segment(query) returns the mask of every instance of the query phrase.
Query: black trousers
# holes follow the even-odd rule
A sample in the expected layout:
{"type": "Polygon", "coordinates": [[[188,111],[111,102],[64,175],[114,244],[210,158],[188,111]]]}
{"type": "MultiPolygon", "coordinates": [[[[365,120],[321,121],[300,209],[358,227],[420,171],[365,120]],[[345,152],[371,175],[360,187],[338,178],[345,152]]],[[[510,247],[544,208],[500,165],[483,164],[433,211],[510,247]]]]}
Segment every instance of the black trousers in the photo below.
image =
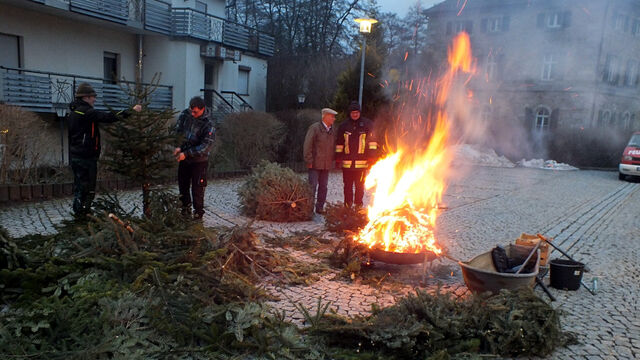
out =
{"type": "Polygon", "coordinates": [[[344,197],[344,204],[350,208],[354,203],[357,206],[363,206],[364,186],[366,175],[366,169],[348,169],[350,170],[343,169],[344,197]],[[355,185],[355,198],[353,189],[355,185]]]}
{"type": "Polygon", "coordinates": [[[84,215],[90,212],[92,202],[95,196],[97,173],[97,159],[93,158],[85,158],[71,157],[70,162],[74,177],[73,190],[74,198],[72,207],[75,215],[78,216],[84,215]]]}
{"type": "Polygon", "coordinates": [[[190,163],[183,160],[179,163],[178,172],[178,181],[180,197],[180,200],[184,209],[190,210],[191,205],[193,204],[194,213],[198,215],[204,215],[204,194],[207,183],[207,170],[208,162],[196,162],[190,163]]]}

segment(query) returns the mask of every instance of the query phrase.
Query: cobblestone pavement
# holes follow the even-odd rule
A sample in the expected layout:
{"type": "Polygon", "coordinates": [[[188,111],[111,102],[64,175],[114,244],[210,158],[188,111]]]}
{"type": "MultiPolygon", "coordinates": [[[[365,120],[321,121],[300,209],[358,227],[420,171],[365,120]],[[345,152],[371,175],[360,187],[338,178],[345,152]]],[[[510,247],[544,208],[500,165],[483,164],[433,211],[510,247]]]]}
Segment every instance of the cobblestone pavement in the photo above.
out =
{"type": "MultiPolygon", "coordinates": [[[[550,290],[557,299],[552,305],[564,311],[562,319],[564,328],[578,333],[581,344],[557,350],[550,358],[559,359],[640,359],[640,310],[638,304],[640,296],[640,226],[636,216],[640,213],[640,184],[618,181],[615,172],[583,171],[555,171],[519,168],[474,167],[464,175],[452,180],[443,198],[442,209],[438,218],[437,241],[448,248],[451,256],[460,259],[469,259],[499,244],[511,242],[523,232],[544,234],[555,238],[554,243],[580,261],[586,263],[590,271],[584,274],[584,283],[590,286],[595,277],[599,282],[597,294],[593,296],[583,287],[576,291],[550,290]]],[[[287,312],[295,322],[302,323],[302,318],[293,304],[299,302],[314,310],[320,297],[339,313],[351,315],[367,313],[372,302],[385,307],[417,287],[433,292],[440,283],[443,290],[462,295],[467,291],[457,265],[447,260],[435,260],[424,272],[422,265],[402,266],[376,264],[380,270],[388,272],[389,276],[408,280],[405,287],[377,286],[339,280],[332,271],[322,275],[319,281],[307,286],[292,286],[285,289],[265,283],[265,288],[282,300],[271,303],[287,312]]],[[[35,233],[51,233],[55,231],[54,225],[69,217],[70,198],[0,208],[0,224],[14,237],[35,233]]],[[[240,214],[236,191],[242,180],[213,180],[207,189],[205,223],[209,226],[243,224],[248,220],[240,214]]],[[[302,230],[323,232],[323,218],[316,215],[312,221],[293,224],[281,224],[257,221],[253,223],[262,233],[276,235],[302,230]]],[[[329,202],[341,201],[341,178],[339,172],[330,176],[329,202]]],[[[119,195],[129,207],[139,202],[139,192],[124,192],[119,195]]],[[[552,251],[550,258],[562,257],[557,251],[552,251]]],[[[542,299],[548,299],[541,290],[537,289],[542,299]]],[[[309,257],[307,261],[319,261],[309,257]]]]}

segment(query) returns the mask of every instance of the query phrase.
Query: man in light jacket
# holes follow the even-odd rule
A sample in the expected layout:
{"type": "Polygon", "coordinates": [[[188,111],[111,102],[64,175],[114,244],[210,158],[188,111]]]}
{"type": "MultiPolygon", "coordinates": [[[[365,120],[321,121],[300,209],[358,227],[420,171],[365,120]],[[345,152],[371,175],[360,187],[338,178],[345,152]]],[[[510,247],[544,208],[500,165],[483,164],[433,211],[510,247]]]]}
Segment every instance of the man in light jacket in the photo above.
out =
{"type": "Polygon", "coordinates": [[[315,197],[317,191],[315,210],[316,214],[324,214],[324,205],[326,200],[329,170],[333,167],[335,151],[335,133],[333,126],[337,112],[329,108],[325,108],[321,109],[322,117],[321,121],[315,123],[310,126],[305,137],[304,148],[304,160],[308,169],[309,181],[315,197]]]}

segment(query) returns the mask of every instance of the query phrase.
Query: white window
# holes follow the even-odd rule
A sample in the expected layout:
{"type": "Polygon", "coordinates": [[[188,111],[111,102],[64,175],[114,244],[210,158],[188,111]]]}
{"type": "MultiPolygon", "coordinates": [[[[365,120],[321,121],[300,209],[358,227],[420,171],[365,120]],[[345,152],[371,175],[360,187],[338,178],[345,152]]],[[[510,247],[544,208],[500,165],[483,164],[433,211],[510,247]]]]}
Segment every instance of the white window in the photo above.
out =
{"type": "Polygon", "coordinates": [[[613,85],[616,85],[618,81],[619,67],[619,62],[618,58],[614,55],[607,55],[604,72],[603,77],[603,81],[613,85]]]}
{"type": "Polygon", "coordinates": [[[629,60],[627,63],[627,68],[626,66],[625,74],[624,85],[628,87],[635,87],[636,85],[637,78],[638,74],[638,65],[637,61],[633,60],[629,60]]]}
{"type": "Polygon", "coordinates": [[[620,127],[624,129],[630,129],[630,120],[631,116],[629,112],[625,112],[622,116],[621,120],[620,127]]]}
{"type": "Polygon", "coordinates": [[[201,11],[199,12],[207,13],[207,3],[203,1],[196,1],[195,6],[196,10],[201,11]]]}
{"type": "Polygon", "coordinates": [[[501,31],[501,18],[490,18],[489,20],[488,18],[487,31],[490,32],[497,32],[501,31]]]}
{"type": "Polygon", "coordinates": [[[249,95],[249,91],[250,69],[245,68],[241,67],[238,72],[238,79],[237,90],[238,94],[245,95],[249,95]]]}
{"type": "Polygon", "coordinates": [[[617,31],[621,31],[624,32],[625,30],[625,25],[627,21],[628,17],[625,14],[621,13],[617,13],[615,17],[615,21],[614,26],[617,31]]]}
{"type": "Polygon", "coordinates": [[[554,77],[555,73],[556,61],[553,55],[550,54],[544,55],[543,60],[542,72],[541,77],[542,80],[553,80],[555,76],[554,77]]]}
{"type": "Polygon", "coordinates": [[[550,28],[558,28],[562,26],[562,13],[558,12],[554,12],[556,13],[550,13],[547,17],[547,27],[550,28]]]}
{"type": "Polygon", "coordinates": [[[0,65],[11,68],[19,68],[21,64],[20,61],[20,42],[18,36],[3,34],[0,33],[0,65]]]}
{"type": "Polygon", "coordinates": [[[601,127],[605,127],[606,128],[610,127],[611,123],[611,112],[608,110],[606,110],[602,112],[602,116],[600,120],[601,127]]]}
{"type": "Polygon", "coordinates": [[[486,77],[487,81],[492,81],[497,79],[498,69],[498,63],[496,59],[496,55],[491,54],[487,56],[486,65],[486,77]]]}
{"type": "Polygon", "coordinates": [[[456,22],[455,25],[455,33],[457,33],[461,32],[465,30],[465,26],[464,22],[456,22]]]}
{"type": "Polygon", "coordinates": [[[484,106],[481,112],[481,119],[484,123],[488,123],[491,121],[492,117],[492,111],[490,106],[484,106]]]}
{"type": "Polygon", "coordinates": [[[633,21],[632,29],[632,33],[637,36],[640,36],[640,18],[635,18],[633,21]]]}
{"type": "Polygon", "coordinates": [[[542,131],[546,131],[549,129],[550,123],[550,112],[547,108],[543,107],[540,107],[536,113],[535,124],[535,130],[542,131]]]}

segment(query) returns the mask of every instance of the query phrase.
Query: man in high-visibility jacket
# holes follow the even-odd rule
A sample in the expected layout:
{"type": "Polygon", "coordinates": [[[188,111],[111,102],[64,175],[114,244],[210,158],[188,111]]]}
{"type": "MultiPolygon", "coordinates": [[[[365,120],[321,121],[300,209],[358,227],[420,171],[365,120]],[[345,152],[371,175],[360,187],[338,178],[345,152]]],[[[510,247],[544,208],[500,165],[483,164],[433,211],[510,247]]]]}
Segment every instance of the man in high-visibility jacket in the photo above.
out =
{"type": "Polygon", "coordinates": [[[352,101],[347,109],[348,115],[347,120],[342,123],[337,131],[336,148],[336,163],[343,171],[344,195],[344,202],[345,206],[350,207],[355,204],[358,208],[363,206],[364,184],[368,168],[374,163],[377,158],[378,150],[378,144],[373,134],[373,123],[368,119],[361,116],[361,109],[358,102],[352,101]]]}

